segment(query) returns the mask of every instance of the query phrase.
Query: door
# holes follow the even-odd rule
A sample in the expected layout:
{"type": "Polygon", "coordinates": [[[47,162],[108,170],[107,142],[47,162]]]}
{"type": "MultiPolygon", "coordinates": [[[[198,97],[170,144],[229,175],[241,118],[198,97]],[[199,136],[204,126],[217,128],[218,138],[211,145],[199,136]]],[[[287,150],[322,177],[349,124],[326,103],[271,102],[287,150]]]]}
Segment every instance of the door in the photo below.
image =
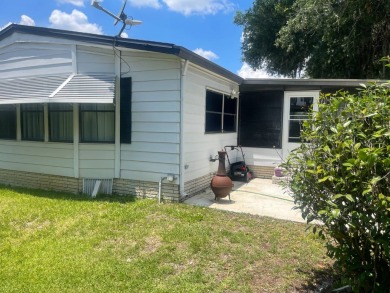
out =
{"type": "Polygon", "coordinates": [[[290,151],[300,146],[300,133],[302,126],[303,122],[308,119],[309,110],[310,112],[313,108],[314,112],[318,109],[318,105],[319,91],[288,91],[284,93],[283,128],[283,159],[286,160],[290,151]]]}

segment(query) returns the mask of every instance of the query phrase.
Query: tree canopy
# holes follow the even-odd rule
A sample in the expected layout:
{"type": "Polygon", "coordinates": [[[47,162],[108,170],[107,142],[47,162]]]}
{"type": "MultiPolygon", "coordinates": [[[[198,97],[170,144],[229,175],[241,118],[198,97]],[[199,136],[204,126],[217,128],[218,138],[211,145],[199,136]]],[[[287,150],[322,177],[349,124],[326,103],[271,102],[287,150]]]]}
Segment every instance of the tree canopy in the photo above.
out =
{"type": "Polygon", "coordinates": [[[277,74],[295,78],[302,74],[314,78],[386,78],[390,77],[390,72],[379,60],[383,57],[390,55],[390,1],[386,0],[255,0],[252,7],[246,11],[237,13],[234,22],[244,27],[242,48],[244,60],[254,69],[262,68],[271,74],[277,74]]]}

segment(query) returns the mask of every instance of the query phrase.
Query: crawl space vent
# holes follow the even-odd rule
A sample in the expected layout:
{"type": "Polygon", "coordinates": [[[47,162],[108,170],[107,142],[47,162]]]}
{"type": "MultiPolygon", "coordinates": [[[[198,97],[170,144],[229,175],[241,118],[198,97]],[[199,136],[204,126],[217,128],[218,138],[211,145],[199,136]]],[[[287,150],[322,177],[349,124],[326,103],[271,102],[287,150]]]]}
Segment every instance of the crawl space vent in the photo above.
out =
{"type": "Polygon", "coordinates": [[[83,193],[86,194],[90,195],[94,198],[99,192],[99,194],[103,194],[112,195],[113,179],[92,179],[84,178],[83,181],[83,193]]]}

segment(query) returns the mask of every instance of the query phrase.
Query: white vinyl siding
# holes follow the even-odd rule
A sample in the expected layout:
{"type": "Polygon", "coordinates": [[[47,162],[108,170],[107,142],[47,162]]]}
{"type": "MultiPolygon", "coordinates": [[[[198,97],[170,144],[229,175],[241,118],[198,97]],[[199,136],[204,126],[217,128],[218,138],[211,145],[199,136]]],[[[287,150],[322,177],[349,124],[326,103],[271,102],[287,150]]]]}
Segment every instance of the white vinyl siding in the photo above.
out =
{"type": "Polygon", "coordinates": [[[189,167],[185,171],[185,182],[201,177],[212,172],[216,172],[218,167],[217,163],[208,161],[211,154],[213,156],[226,145],[237,145],[237,133],[225,133],[205,134],[206,96],[206,90],[210,89],[227,95],[231,93],[232,89],[237,87],[238,85],[190,65],[185,79],[184,108],[184,164],[189,167]]]}
{"type": "Polygon", "coordinates": [[[73,144],[50,143],[17,141],[8,141],[0,140],[0,169],[6,169],[29,172],[73,177],[73,144]]]}
{"type": "Polygon", "coordinates": [[[51,43],[42,44],[34,43],[25,43],[21,42],[0,47],[0,74],[1,78],[9,78],[25,76],[38,76],[50,74],[55,75],[72,72],[72,66],[71,47],[67,45],[62,45],[51,43]]]}
{"type": "Polygon", "coordinates": [[[115,148],[114,144],[79,144],[79,159],[80,177],[85,178],[114,178],[114,166],[115,148]]]}
{"type": "Polygon", "coordinates": [[[127,52],[122,54],[122,73],[132,77],[132,144],[121,145],[121,178],[148,181],[157,181],[169,173],[179,177],[180,127],[180,61],[177,57],[156,53],[127,52]]]}

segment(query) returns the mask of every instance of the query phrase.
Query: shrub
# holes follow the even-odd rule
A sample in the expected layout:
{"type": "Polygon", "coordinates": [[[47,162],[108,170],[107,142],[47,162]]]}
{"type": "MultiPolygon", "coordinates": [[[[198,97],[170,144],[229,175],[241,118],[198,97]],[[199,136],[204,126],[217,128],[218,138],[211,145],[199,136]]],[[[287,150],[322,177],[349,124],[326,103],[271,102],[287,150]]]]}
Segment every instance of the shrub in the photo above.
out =
{"type": "Polygon", "coordinates": [[[320,96],[318,112],[312,113],[311,118],[304,123],[301,138],[305,143],[291,153],[284,166],[292,177],[289,186],[296,204],[301,210],[308,223],[314,223],[313,232],[326,239],[328,255],[336,260],[343,270],[343,276],[346,277],[355,290],[361,292],[388,292],[390,285],[390,140],[390,84],[371,84],[359,90],[358,94],[342,92],[320,96]]]}

